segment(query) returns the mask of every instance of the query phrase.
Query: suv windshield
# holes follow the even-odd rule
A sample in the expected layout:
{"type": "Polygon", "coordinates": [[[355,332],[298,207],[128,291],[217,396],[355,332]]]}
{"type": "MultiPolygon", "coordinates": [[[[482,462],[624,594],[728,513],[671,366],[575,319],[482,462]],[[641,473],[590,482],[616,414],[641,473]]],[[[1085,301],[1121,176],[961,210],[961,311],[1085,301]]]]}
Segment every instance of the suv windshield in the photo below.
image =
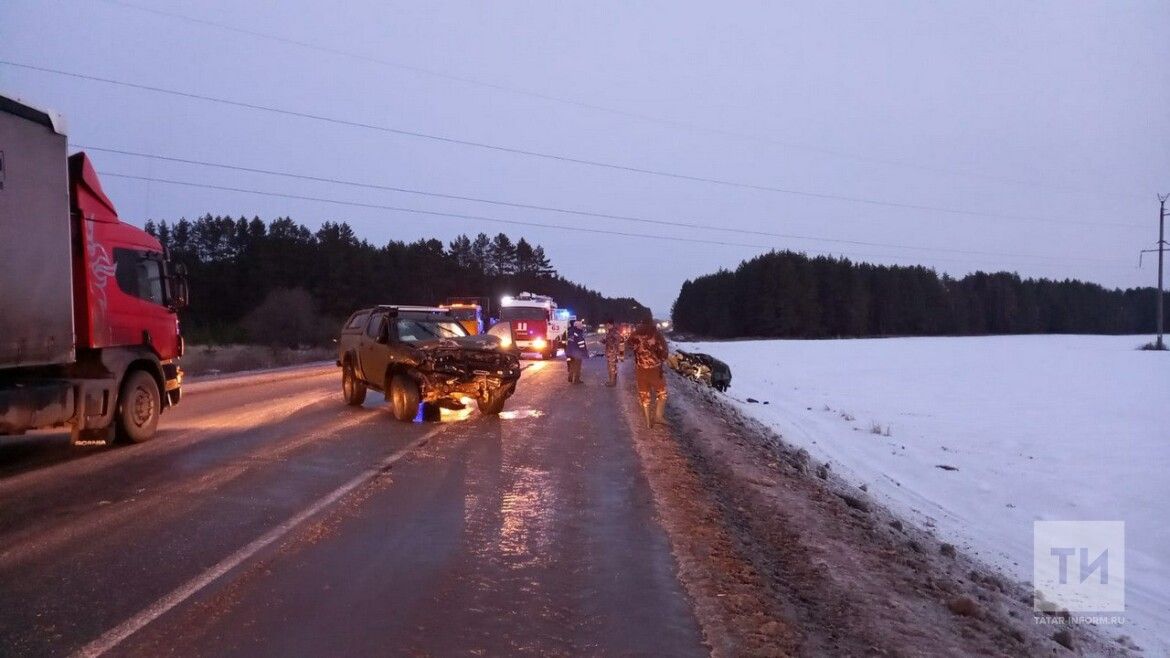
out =
{"type": "Polygon", "coordinates": [[[501,320],[543,320],[548,318],[548,310],[542,307],[522,306],[506,306],[501,311],[501,320]]]}
{"type": "Polygon", "coordinates": [[[427,319],[417,319],[399,318],[397,322],[398,338],[404,342],[415,342],[447,338],[463,337],[468,335],[462,325],[453,320],[427,319]]]}

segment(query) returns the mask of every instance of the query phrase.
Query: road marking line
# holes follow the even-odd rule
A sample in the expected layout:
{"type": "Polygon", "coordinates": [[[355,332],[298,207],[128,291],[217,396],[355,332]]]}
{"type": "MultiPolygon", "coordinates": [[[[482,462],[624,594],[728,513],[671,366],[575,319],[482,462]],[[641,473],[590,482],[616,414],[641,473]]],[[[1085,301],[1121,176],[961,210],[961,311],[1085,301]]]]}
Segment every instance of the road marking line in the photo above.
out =
{"type": "Polygon", "coordinates": [[[132,635],[191,597],[265,548],[282,538],[302,523],[336,502],[354,490],[380,475],[388,468],[414,450],[426,444],[428,440],[450,426],[440,426],[428,432],[418,439],[398,450],[374,467],[360,474],[318,500],[308,507],[165,596],[72,654],[76,658],[96,658],[116,647],[132,635]]]}
{"type": "Polygon", "coordinates": [[[146,494],[119,501],[117,505],[101,506],[100,511],[91,508],[76,521],[63,520],[59,525],[37,528],[16,535],[15,540],[0,541],[0,568],[10,568],[31,556],[58,550],[65,544],[155,507],[166,502],[167,497],[179,493],[185,498],[226,484],[258,465],[266,465],[308,445],[322,443],[341,438],[342,432],[358,425],[379,421],[373,413],[348,418],[338,423],[333,419],[334,425],[322,431],[314,430],[293,441],[279,444],[275,449],[250,451],[234,460],[191,478],[152,489],[146,494]]]}
{"type": "Polygon", "coordinates": [[[225,438],[225,434],[231,434],[265,425],[277,420],[287,419],[295,413],[309,408],[335,397],[336,393],[320,394],[311,399],[303,399],[314,393],[312,388],[280,399],[270,399],[258,402],[256,406],[267,405],[247,412],[233,422],[226,420],[218,427],[184,426],[171,427],[166,420],[160,429],[165,433],[151,441],[93,453],[82,459],[71,459],[47,464],[0,478],[0,500],[8,492],[17,492],[28,486],[36,486],[45,480],[62,481],[69,477],[96,473],[104,469],[135,459],[164,456],[190,447],[225,438]]]}

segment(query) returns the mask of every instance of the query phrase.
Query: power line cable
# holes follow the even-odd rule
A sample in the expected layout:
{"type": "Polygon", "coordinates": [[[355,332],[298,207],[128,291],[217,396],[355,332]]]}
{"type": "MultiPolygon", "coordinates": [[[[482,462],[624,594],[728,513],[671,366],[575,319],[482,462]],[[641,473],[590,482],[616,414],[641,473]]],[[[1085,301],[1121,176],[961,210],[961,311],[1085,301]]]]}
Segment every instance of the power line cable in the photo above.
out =
{"type": "Polygon", "coordinates": [[[884,207],[959,215],[1067,225],[1076,224],[1140,228],[1135,225],[1106,222],[1091,222],[1024,215],[1008,214],[898,202],[769,186],[618,164],[432,134],[276,107],[107,78],[0,59],[0,64],[57,75],[157,93],[340,125],[412,137],[439,142],[543,159],[686,181],[707,183],[720,186],[784,194],[816,199],[840,201],[884,207]]]}
{"type": "Polygon", "coordinates": [[[684,237],[634,233],[595,228],[549,224],[544,223],[420,209],[389,205],[350,201],[314,196],[267,191],[155,177],[141,176],[116,172],[100,171],[100,176],[240,193],[374,209],[411,213],[440,217],[471,220],[532,227],[628,237],[655,239],[706,244],[764,249],[775,249],[766,245],[719,241],[684,237]]]}
{"type": "Polygon", "coordinates": [[[736,228],[706,224],[653,219],[635,216],[604,213],[506,201],[378,184],[359,182],[336,178],[297,174],[289,172],[204,161],[118,149],[74,144],[76,148],[92,151],[191,165],[325,183],[453,200],[465,201],[531,210],[552,212],[597,218],[691,229],[709,230],[758,236],[843,244],[854,246],[865,246],[911,250],[1027,259],[1031,258],[1064,261],[1073,260],[1117,263],[1116,259],[1054,256],[922,246],[832,238],[736,228]]]}
{"type": "Polygon", "coordinates": [[[1104,196],[1131,199],[1139,198],[1136,194],[1102,190],[1092,191],[1070,186],[998,176],[967,170],[920,164],[898,159],[879,158],[783,140],[772,137],[655,116],[566,97],[401,63],[352,51],[331,47],[260,31],[117,0],[100,0],[107,4],[272,41],[284,44],[375,64],[436,78],[611,114],[686,130],[706,132],[742,140],[765,142],[791,149],[803,150],[829,156],[872,164],[879,164],[955,176],[962,176],[1015,185],[1049,189],[1062,192],[1081,193],[1089,192],[1104,196]]]}
{"type": "MultiPolygon", "coordinates": [[[[509,219],[395,206],[342,200],[324,197],[275,192],[238,187],[218,185],[105,171],[100,171],[99,176],[198,188],[250,194],[262,196],[324,203],[347,206],[418,214],[427,216],[469,220],[511,225],[633,238],[748,248],[769,251],[783,250],[782,247],[759,244],[722,241],[706,239],[638,233],[509,219]]],[[[909,258],[884,254],[853,254],[853,258],[877,258],[916,262],[909,258]]],[[[978,261],[932,257],[931,261],[947,261],[969,263],[978,261]]],[[[834,252],[820,251],[815,253],[833,256],[834,252]]]]}

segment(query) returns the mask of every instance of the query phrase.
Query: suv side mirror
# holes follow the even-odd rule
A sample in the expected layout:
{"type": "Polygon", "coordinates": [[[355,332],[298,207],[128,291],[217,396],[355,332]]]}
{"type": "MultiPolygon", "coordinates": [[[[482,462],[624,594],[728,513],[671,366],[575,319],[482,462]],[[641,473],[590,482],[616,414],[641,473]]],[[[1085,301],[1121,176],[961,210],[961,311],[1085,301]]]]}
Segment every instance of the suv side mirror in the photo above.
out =
{"type": "Polygon", "coordinates": [[[380,328],[378,337],[377,338],[377,342],[381,344],[388,344],[390,341],[390,334],[389,327],[388,323],[383,323],[380,328]]]}

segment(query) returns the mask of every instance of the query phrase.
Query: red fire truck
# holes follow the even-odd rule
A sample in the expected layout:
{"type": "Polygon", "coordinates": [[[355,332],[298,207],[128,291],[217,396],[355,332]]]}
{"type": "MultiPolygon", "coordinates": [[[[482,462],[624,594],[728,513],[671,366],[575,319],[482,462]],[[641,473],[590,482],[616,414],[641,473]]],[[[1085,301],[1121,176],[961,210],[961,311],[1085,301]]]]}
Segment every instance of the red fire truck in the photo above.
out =
{"type": "Polygon", "coordinates": [[[563,345],[569,324],[569,310],[559,309],[556,303],[551,297],[525,292],[515,296],[506,296],[501,300],[500,320],[511,323],[511,343],[517,351],[539,353],[545,359],[554,358],[563,345]]]}
{"type": "Polygon", "coordinates": [[[0,95],[0,436],[44,427],[71,426],[74,443],[110,442],[116,438],[137,443],[153,436],[162,410],[179,402],[183,375],[176,361],[184,347],[176,313],[188,300],[185,272],[171,263],[159,242],[142,230],[122,222],[83,152],[67,158],[67,141],[61,117],[0,95]]]}

